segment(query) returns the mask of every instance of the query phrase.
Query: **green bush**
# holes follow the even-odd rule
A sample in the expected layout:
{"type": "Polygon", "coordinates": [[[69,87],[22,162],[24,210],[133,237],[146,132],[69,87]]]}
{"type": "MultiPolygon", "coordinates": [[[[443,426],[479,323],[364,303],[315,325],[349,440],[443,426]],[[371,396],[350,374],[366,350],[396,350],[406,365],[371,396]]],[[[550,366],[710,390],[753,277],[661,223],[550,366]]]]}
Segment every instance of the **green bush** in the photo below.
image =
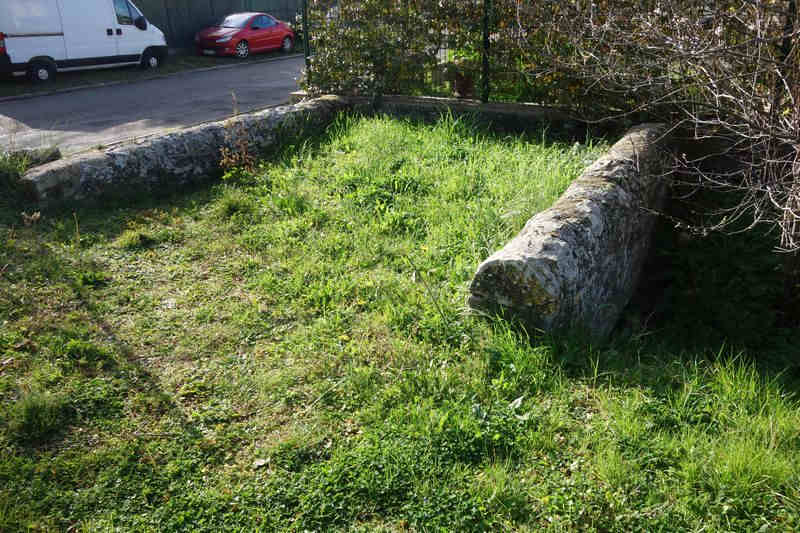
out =
{"type": "Polygon", "coordinates": [[[480,28],[480,11],[464,3],[450,1],[436,2],[429,0],[401,3],[385,0],[370,0],[338,3],[327,0],[317,0],[309,3],[309,23],[312,52],[310,73],[304,81],[306,89],[313,91],[369,95],[376,92],[404,94],[434,93],[443,89],[443,79],[436,77],[436,70],[444,50],[459,50],[465,53],[474,52],[478,43],[476,29],[480,28]]]}
{"type": "MultiPolygon", "coordinates": [[[[482,73],[484,3],[429,0],[419,0],[400,3],[392,0],[370,0],[340,3],[329,0],[317,0],[309,3],[309,27],[312,53],[310,71],[302,82],[308,91],[369,95],[377,93],[439,95],[457,91],[462,96],[478,96],[482,73]],[[470,85],[467,95],[458,86],[461,82],[470,85]]],[[[561,8],[547,5],[533,11],[529,9],[520,10],[517,1],[494,0],[487,21],[490,34],[488,50],[492,99],[564,103],[570,103],[583,87],[574,76],[552,72],[534,77],[528,74],[542,69],[545,63],[545,50],[550,54],[554,48],[566,53],[570,48],[566,38],[554,43],[551,35],[539,30],[542,21],[557,14],[561,8]]]]}

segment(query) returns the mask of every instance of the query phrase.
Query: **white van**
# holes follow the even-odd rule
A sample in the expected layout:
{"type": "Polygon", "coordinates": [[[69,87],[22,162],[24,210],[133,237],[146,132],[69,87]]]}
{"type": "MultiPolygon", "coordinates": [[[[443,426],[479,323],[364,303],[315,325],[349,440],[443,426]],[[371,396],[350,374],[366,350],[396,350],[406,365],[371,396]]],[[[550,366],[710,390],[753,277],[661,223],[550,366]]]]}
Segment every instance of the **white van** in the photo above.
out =
{"type": "Polygon", "coordinates": [[[0,0],[0,74],[23,72],[34,82],[45,82],[54,78],[56,72],[136,64],[146,68],[158,68],[167,57],[166,39],[162,31],[148,22],[136,6],[129,0],[0,0]]]}

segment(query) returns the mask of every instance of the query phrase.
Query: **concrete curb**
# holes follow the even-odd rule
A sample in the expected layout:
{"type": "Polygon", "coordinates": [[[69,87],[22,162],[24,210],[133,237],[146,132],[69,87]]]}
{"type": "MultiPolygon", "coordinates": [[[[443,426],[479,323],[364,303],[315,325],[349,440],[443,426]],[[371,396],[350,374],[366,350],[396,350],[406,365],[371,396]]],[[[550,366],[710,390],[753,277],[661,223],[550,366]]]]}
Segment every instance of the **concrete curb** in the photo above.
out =
{"type": "Polygon", "coordinates": [[[289,55],[269,58],[264,60],[254,61],[194,69],[190,69],[166,74],[156,75],[151,77],[128,80],[123,80],[71,87],[45,92],[28,93],[12,96],[0,97],[0,103],[33,98],[80,91],[90,89],[109,87],[113,86],[167,78],[184,74],[210,71],[228,69],[273,62],[303,57],[302,52],[289,55]]]}

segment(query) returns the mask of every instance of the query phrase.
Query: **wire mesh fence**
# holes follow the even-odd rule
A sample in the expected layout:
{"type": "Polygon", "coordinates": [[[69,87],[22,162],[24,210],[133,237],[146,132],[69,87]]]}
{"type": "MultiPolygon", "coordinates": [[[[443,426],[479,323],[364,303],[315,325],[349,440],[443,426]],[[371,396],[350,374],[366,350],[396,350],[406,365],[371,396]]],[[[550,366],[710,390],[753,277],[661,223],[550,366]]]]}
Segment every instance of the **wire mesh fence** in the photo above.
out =
{"type": "Polygon", "coordinates": [[[307,0],[307,31],[311,41],[306,82],[311,90],[374,95],[384,93],[443,96],[450,95],[484,100],[535,101],[540,83],[530,76],[537,59],[531,56],[529,22],[519,0],[307,0]]]}

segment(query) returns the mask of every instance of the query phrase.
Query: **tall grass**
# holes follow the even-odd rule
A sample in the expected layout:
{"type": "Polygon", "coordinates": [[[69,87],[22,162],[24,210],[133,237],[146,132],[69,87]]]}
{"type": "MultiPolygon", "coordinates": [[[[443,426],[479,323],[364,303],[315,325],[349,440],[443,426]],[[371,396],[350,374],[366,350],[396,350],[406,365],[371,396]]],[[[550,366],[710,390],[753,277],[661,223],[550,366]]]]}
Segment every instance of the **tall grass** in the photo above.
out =
{"type": "Polygon", "coordinates": [[[9,207],[18,201],[21,191],[20,178],[28,168],[29,162],[27,157],[8,153],[0,152],[0,193],[2,193],[2,199],[0,199],[0,207],[4,208],[9,207]]]}

